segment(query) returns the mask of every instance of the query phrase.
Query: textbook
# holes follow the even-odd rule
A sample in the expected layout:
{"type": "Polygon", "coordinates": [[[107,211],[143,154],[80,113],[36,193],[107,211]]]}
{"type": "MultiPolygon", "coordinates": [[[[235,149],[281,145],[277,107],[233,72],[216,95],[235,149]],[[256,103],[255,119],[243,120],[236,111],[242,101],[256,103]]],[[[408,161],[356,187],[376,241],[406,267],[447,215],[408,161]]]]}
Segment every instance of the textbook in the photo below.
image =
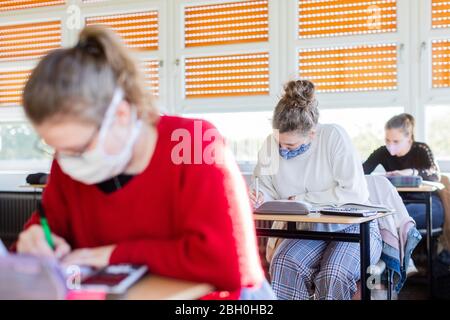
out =
{"type": "Polygon", "coordinates": [[[336,205],[327,205],[319,207],[316,209],[322,210],[325,208],[340,208],[344,209],[365,210],[370,210],[375,211],[379,213],[383,213],[392,212],[395,210],[384,206],[378,205],[369,204],[371,205],[366,204],[352,203],[344,203],[346,204],[336,205]]]}
{"type": "Polygon", "coordinates": [[[379,211],[371,209],[359,209],[355,208],[331,207],[325,207],[320,210],[320,214],[329,215],[345,216],[354,217],[367,217],[376,215],[380,212],[379,211]]]}
{"type": "Polygon", "coordinates": [[[257,208],[255,209],[254,213],[259,214],[269,214],[273,215],[278,214],[293,214],[306,215],[310,213],[320,212],[326,209],[339,209],[362,210],[368,210],[375,211],[378,213],[391,212],[394,210],[380,205],[372,205],[353,203],[347,203],[339,205],[333,204],[312,204],[307,202],[295,200],[274,200],[272,201],[267,201],[262,204],[257,208]]]}

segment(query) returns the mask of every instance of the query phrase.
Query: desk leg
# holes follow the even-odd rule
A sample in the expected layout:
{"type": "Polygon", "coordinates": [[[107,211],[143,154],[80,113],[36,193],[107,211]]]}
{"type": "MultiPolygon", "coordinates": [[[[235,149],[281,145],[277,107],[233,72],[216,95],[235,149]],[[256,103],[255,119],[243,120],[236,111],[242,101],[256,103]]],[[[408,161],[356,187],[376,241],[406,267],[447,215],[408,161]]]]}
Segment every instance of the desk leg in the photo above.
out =
{"type": "Polygon", "coordinates": [[[433,259],[432,236],[432,225],[433,227],[432,220],[432,193],[430,192],[426,194],[425,202],[426,206],[426,226],[427,232],[426,236],[427,258],[427,262],[428,272],[427,272],[429,287],[429,298],[431,299],[433,296],[433,259]]]}
{"type": "Polygon", "coordinates": [[[367,285],[367,280],[369,276],[367,273],[370,262],[370,222],[365,222],[360,224],[360,249],[361,281],[360,279],[361,287],[361,300],[371,300],[371,295],[370,290],[367,285]]]}
{"type": "Polygon", "coordinates": [[[288,222],[287,225],[287,230],[290,231],[295,231],[296,229],[296,222],[288,222]]]}

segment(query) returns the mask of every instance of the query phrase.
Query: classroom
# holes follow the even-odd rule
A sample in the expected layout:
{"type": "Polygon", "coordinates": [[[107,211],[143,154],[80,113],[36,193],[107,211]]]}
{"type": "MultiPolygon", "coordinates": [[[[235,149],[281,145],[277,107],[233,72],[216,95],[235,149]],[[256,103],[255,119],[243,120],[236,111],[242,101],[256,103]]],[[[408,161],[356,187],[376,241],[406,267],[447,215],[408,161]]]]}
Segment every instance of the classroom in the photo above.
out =
{"type": "Polygon", "coordinates": [[[450,299],[450,1],[440,0],[0,0],[0,300],[178,300],[175,315],[217,316],[217,306],[191,304],[187,301],[247,301],[238,307],[229,305],[223,312],[277,316],[306,300],[353,300],[353,304],[368,300],[436,301],[450,299]],[[280,300],[290,300],[286,307],[276,308],[280,300]]]}

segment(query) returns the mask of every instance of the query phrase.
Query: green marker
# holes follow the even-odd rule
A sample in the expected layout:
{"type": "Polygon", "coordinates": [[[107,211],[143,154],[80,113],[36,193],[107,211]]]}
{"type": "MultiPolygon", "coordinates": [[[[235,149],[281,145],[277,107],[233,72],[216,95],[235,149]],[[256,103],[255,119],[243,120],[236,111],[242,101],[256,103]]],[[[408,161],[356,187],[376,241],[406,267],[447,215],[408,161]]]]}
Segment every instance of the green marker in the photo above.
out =
{"type": "Polygon", "coordinates": [[[49,245],[54,251],[55,247],[51,234],[51,231],[46,217],[44,209],[41,202],[38,202],[38,210],[40,218],[40,222],[42,227],[43,228],[46,239],[49,245]]]}

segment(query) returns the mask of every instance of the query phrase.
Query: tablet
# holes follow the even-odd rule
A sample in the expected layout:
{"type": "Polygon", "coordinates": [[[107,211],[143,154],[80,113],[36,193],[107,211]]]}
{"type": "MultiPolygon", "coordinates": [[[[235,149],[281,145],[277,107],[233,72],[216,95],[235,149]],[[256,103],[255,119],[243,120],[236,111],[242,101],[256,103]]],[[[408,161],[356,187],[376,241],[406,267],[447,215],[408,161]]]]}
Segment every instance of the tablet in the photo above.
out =
{"type": "Polygon", "coordinates": [[[123,294],[134,284],[147,273],[147,267],[142,265],[121,264],[117,265],[111,265],[96,271],[82,279],[81,284],[81,289],[84,290],[101,291],[110,294],[123,294]]]}

